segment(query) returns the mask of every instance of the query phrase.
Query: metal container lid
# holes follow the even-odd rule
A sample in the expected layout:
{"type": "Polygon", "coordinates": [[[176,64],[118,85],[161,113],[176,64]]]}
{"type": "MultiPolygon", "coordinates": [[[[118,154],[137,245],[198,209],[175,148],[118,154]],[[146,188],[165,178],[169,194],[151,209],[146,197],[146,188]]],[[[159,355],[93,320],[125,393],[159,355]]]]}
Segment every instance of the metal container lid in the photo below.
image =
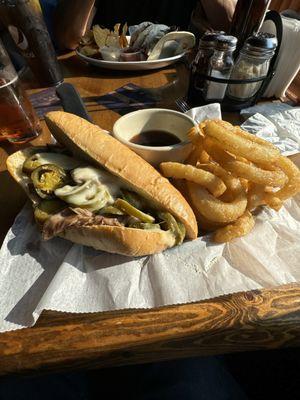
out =
{"type": "Polygon", "coordinates": [[[261,33],[263,32],[252,35],[248,38],[245,43],[248,45],[253,47],[265,49],[272,50],[276,49],[278,42],[276,36],[272,34],[268,33],[261,33]]]}
{"type": "Polygon", "coordinates": [[[276,36],[272,34],[266,33],[258,33],[251,36],[247,39],[241,52],[246,53],[252,56],[258,56],[256,57],[264,56],[268,57],[273,56],[278,43],[276,36]]]}
{"type": "Polygon", "coordinates": [[[229,50],[233,51],[236,47],[237,42],[237,38],[233,36],[229,35],[221,35],[217,38],[216,43],[216,49],[219,50],[224,51],[229,50]]]}
{"type": "Polygon", "coordinates": [[[199,43],[199,47],[210,47],[214,46],[214,45],[219,36],[226,34],[225,33],[224,31],[209,31],[205,33],[204,34],[200,39],[199,43]]]}

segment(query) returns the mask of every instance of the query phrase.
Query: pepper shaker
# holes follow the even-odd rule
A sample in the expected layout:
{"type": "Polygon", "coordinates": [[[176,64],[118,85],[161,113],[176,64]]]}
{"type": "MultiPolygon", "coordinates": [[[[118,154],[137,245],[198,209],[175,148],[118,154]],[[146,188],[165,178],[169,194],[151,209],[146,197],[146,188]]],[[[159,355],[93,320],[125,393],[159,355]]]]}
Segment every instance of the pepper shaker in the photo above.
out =
{"type": "MultiPolygon", "coordinates": [[[[236,47],[237,42],[237,38],[233,36],[227,35],[220,35],[216,41],[216,47],[214,53],[210,59],[209,64],[209,70],[208,75],[214,78],[229,79],[234,63],[233,57],[233,53],[236,47]]],[[[206,87],[205,100],[209,101],[212,100],[220,101],[224,98],[227,86],[227,83],[222,83],[210,80],[206,80],[206,87]]]]}
{"type": "Polygon", "coordinates": [[[200,104],[203,97],[203,92],[205,85],[205,75],[207,75],[209,68],[209,63],[210,59],[213,54],[217,38],[226,32],[220,31],[215,31],[213,32],[206,32],[201,38],[199,42],[198,50],[195,58],[191,65],[190,77],[188,95],[188,100],[189,104],[194,105],[200,104]]]}

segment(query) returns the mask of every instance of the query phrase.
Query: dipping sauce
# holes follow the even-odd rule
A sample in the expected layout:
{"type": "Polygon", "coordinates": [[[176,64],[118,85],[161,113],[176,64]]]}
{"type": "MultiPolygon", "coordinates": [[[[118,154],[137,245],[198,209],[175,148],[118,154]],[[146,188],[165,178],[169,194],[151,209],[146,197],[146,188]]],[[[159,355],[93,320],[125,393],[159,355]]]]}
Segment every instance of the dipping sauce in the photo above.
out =
{"type": "Polygon", "coordinates": [[[130,62],[141,61],[145,61],[146,59],[146,58],[145,54],[141,51],[132,50],[131,48],[128,48],[120,52],[120,61],[130,62]]]}
{"type": "Polygon", "coordinates": [[[161,130],[148,130],[150,131],[145,131],[138,134],[132,137],[130,141],[132,143],[144,146],[158,147],[163,146],[168,146],[178,144],[182,141],[177,137],[177,136],[169,132],[161,130]]]}

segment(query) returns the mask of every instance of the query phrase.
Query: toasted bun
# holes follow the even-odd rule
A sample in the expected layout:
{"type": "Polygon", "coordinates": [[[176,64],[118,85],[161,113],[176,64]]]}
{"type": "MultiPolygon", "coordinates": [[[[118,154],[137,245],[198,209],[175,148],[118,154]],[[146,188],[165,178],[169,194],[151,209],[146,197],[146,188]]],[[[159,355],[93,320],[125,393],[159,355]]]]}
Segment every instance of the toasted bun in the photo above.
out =
{"type": "MultiPolygon", "coordinates": [[[[130,256],[140,256],[157,253],[163,251],[168,248],[174,246],[175,242],[174,236],[168,232],[164,231],[153,231],[121,227],[117,226],[89,226],[83,227],[70,228],[59,235],[59,236],[79,244],[90,246],[98,250],[130,256]]],[[[32,147],[17,152],[8,157],[7,162],[7,166],[8,170],[14,179],[20,184],[34,204],[38,204],[40,200],[29,188],[30,179],[23,173],[22,168],[24,162],[26,158],[43,149],[43,147],[32,147]]]]}
{"type": "Polygon", "coordinates": [[[69,113],[58,111],[47,113],[45,120],[52,134],[59,142],[67,147],[73,154],[79,158],[84,159],[92,163],[100,165],[116,176],[122,179],[128,186],[148,200],[158,209],[165,210],[169,212],[184,224],[186,228],[187,236],[192,239],[196,239],[198,231],[196,219],[190,206],[181,194],[170,183],[167,179],[163,177],[154,168],[138,155],[117,140],[106,133],[99,127],[79,117],[69,113]]]}
{"type": "Polygon", "coordinates": [[[173,235],[166,231],[152,231],[137,229],[114,226],[89,226],[87,227],[78,227],[73,229],[69,229],[58,235],[73,242],[76,243],[92,247],[98,250],[103,250],[107,252],[120,254],[128,256],[142,256],[161,252],[175,245],[175,239],[173,235]]]}
{"type": "Polygon", "coordinates": [[[29,185],[31,181],[27,175],[23,173],[22,168],[24,163],[27,158],[34,154],[44,150],[46,147],[30,147],[23,150],[18,151],[14,153],[8,157],[6,163],[8,171],[15,180],[23,189],[31,200],[33,204],[39,204],[40,200],[39,196],[34,194],[29,188],[28,184],[29,185]]]}

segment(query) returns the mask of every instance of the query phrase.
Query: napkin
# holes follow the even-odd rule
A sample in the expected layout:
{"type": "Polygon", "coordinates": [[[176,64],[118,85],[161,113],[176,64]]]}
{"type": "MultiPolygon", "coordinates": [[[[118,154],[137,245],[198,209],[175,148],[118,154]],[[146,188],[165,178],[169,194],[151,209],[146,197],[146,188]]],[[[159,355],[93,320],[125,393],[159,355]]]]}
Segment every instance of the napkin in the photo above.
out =
{"type": "MultiPolygon", "coordinates": [[[[155,106],[156,102],[155,98],[146,90],[132,83],[129,83],[121,87],[102,96],[95,96],[83,97],[83,100],[86,104],[92,102],[101,105],[118,113],[121,115],[143,108],[147,108],[155,106]]],[[[49,88],[30,95],[30,100],[37,114],[42,119],[46,113],[52,111],[61,110],[62,106],[60,100],[56,94],[55,88],[49,88]]]]}
{"type": "MultiPolygon", "coordinates": [[[[273,143],[279,148],[284,155],[290,155],[300,153],[300,107],[289,107],[277,112],[277,109],[272,108],[268,110],[266,107],[261,109],[261,112],[256,113],[249,118],[241,125],[243,129],[257,135],[258,136],[273,143]]],[[[253,109],[259,109],[259,107],[253,107],[253,109]]]]}
{"type": "Polygon", "coordinates": [[[196,107],[191,109],[184,114],[186,114],[192,118],[195,122],[199,123],[206,119],[221,119],[222,117],[220,103],[213,103],[198,107],[196,107]]]}
{"type": "Polygon", "coordinates": [[[56,94],[56,92],[55,87],[51,87],[40,91],[29,96],[30,100],[30,101],[36,112],[39,118],[43,118],[46,113],[52,111],[56,111],[62,109],[61,103],[60,100],[56,94]]]}
{"type": "Polygon", "coordinates": [[[95,100],[98,104],[102,105],[107,108],[119,113],[121,115],[143,108],[147,108],[155,106],[156,101],[153,96],[144,89],[132,83],[129,83],[105,95],[99,97],[95,100]]]}
{"type": "MultiPolygon", "coordinates": [[[[283,32],[281,45],[278,56],[278,65],[277,63],[275,74],[267,88],[264,94],[264,97],[274,97],[279,98],[285,96],[286,91],[298,72],[300,67],[300,48],[299,44],[300,40],[300,19],[286,17],[281,15],[283,32]]],[[[276,35],[275,24],[271,21],[265,21],[262,26],[261,31],[271,33],[276,35]]]]}

